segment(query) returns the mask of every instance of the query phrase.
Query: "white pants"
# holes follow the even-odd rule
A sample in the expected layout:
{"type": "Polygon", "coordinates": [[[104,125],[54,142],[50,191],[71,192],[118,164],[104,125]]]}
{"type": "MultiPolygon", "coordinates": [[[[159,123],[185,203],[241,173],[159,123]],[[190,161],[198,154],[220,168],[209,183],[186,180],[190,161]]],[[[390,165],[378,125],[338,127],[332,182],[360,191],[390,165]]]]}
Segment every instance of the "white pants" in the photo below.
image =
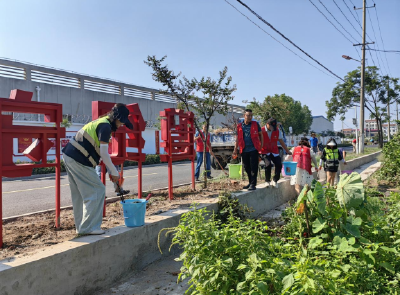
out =
{"type": "Polygon", "coordinates": [[[89,233],[95,230],[100,230],[102,219],[103,206],[105,198],[105,187],[99,178],[94,168],[83,165],[77,162],[64,154],[63,157],[69,180],[71,193],[71,197],[73,205],[74,217],[76,228],[76,232],[79,234],[89,233]]]}

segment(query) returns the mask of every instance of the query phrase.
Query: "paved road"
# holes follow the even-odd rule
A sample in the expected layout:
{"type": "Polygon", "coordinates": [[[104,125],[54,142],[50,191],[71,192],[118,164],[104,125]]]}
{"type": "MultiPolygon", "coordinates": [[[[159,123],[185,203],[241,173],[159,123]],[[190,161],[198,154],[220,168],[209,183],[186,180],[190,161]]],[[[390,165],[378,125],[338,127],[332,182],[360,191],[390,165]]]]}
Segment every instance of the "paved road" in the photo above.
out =
{"type": "MultiPolygon", "coordinates": [[[[3,179],[3,218],[44,210],[55,209],[55,176],[40,177],[34,176],[25,178],[13,179],[3,179]]],[[[153,166],[143,166],[143,191],[154,189],[167,187],[168,183],[168,176],[167,165],[157,165],[153,166]]],[[[191,182],[191,170],[190,163],[175,163],[173,166],[173,179],[174,185],[191,182]]],[[[137,167],[124,170],[124,179],[125,177],[124,189],[128,189],[137,194],[137,167]]],[[[67,175],[63,173],[61,179],[61,207],[72,205],[71,201],[69,185],[67,175]]],[[[106,188],[106,196],[115,198],[116,194],[114,191],[112,183],[107,179],[106,188]]],[[[215,177],[223,172],[213,170],[211,174],[215,177]]]]}

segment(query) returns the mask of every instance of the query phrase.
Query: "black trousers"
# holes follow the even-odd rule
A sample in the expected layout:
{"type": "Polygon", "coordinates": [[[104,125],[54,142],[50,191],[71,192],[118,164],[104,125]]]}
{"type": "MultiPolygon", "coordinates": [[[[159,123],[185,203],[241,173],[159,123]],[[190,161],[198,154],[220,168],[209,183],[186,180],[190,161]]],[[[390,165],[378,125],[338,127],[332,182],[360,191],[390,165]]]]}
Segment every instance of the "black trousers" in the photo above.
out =
{"type": "Polygon", "coordinates": [[[257,150],[253,150],[255,151],[247,152],[243,152],[241,155],[244,167],[245,170],[249,179],[249,184],[256,186],[257,184],[257,180],[259,161],[259,154],[257,150]]]}
{"type": "MultiPolygon", "coordinates": [[[[263,155],[263,157],[267,157],[270,161],[274,163],[275,169],[275,174],[273,179],[276,183],[280,178],[280,177],[282,166],[282,161],[280,156],[275,156],[271,154],[267,155],[263,155]]],[[[265,180],[266,182],[270,182],[271,178],[271,174],[272,166],[271,163],[269,166],[265,167],[265,180]]]]}

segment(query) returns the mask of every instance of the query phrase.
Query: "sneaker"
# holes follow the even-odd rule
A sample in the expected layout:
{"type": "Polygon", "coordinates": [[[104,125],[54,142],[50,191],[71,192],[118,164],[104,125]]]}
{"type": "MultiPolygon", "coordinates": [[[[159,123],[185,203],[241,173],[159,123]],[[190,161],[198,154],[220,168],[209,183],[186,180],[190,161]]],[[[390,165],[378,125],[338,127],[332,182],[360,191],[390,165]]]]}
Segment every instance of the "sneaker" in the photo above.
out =
{"type": "Polygon", "coordinates": [[[101,230],[95,230],[86,234],[90,235],[101,235],[105,233],[105,231],[100,229],[101,230]]]}
{"type": "Polygon", "coordinates": [[[214,178],[210,175],[211,176],[207,176],[207,179],[212,179],[214,178]]]}
{"type": "Polygon", "coordinates": [[[250,185],[251,184],[247,184],[249,185],[243,186],[243,189],[249,189],[250,185]]]}
{"type": "Polygon", "coordinates": [[[278,188],[278,183],[273,180],[271,183],[271,184],[274,188],[278,188]]]}
{"type": "Polygon", "coordinates": [[[254,190],[256,190],[256,187],[254,185],[250,185],[248,189],[249,191],[254,190]]]}
{"type": "Polygon", "coordinates": [[[195,182],[201,182],[198,177],[197,179],[196,177],[195,182]]]}

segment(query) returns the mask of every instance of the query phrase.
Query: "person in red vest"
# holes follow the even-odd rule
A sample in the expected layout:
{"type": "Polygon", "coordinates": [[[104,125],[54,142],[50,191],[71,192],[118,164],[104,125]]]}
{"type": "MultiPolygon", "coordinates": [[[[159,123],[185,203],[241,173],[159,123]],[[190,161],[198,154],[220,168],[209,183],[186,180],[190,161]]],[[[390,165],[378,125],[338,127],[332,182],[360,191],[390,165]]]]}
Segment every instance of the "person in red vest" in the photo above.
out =
{"type": "Polygon", "coordinates": [[[252,121],[253,114],[251,109],[246,109],[244,116],[244,122],[237,124],[237,137],[235,146],[233,154],[233,158],[237,157],[238,151],[238,147],[241,154],[243,164],[249,180],[249,184],[243,187],[243,189],[256,190],[259,161],[259,153],[261,150],[261,143],[263,140],[260,126],[257,121],[252,121]]]}
{"type": "MultiPolygon", "coordinates": [[[[195,177],[196,181],[199,181],[199,178],[201,166],[203,162],[204,144],[202,138],[204,138],[206,130],[206,124],[203,124],[202,129],[202,131],[198,132],[196,132],[195,137],[196,145],[197,163],[195,173],[195,177]]],[[[207,177],[208,179],[212,179],[211,172],[211,159],[209,149],[211,145],[210,140],[210,133],[208,133],[207,143],[206,150],[206,161],[207,177]]]]}
{"type": "Polygon", "coordinates": [[[269,162],[273,162],[275,167],[275,174],[271,183],[273,187],[278,188],[278,180],[280,179],[280,175],[282,167],[282,160],[279,154],[278,141],[279,141],[282,147],[283,147],[287,154],[291,155],[291,154],[283,140],[283,136],[277,127],[277,121],[273,118],[269,118],[266,123],[266,124],[262,129],[263,138],[263,142],[261,152],[262,156],[261,156],[265,163],[265,180],[268,185],[271,181],[271,172],[272,166],[269,162]]]}
{"type": "Polygon", "coordinates": [[[304,185],[311,185],[314,178],[312,172],[312,167],[311,162],[313,162],[316,172],[318,169],[318,164],[315,157],[316,154],[310,146],[309,142],[307,138],[303,137],[300,141],[297,147],[294,147],[291,151],[293,155],[293,161],[297,163],[296,175],[291,176],[290,184],[295,186],[295,190],[299,195],[304,185]]]}

